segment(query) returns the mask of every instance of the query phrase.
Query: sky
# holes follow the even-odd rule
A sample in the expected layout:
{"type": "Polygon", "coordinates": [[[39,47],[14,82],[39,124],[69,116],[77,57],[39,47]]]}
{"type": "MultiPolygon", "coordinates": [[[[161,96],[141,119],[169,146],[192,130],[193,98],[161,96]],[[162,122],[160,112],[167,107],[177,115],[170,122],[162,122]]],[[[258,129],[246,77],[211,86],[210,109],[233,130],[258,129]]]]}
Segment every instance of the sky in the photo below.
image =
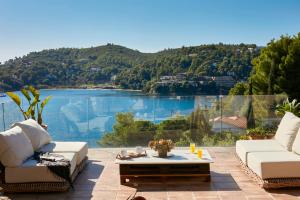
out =
{"type": "Polygon", "coordinates": [[[260,46],[266,45],[271,39],[278,38],[282,35],[294,35],[300,32],[300,0],[23,0],[0,0],[0,63],[15,57],[23,56],[33,51],[39,51],[45,49],[65,47],[73,47],[80,48],[103,45],[110,43],[117,44],[144,52],[154,52],[168,48],[175,48],[183,46],[193,46],[203,44],[219,43],[220,42],[228,44],[247,43],[256,44],[260,46]]]}

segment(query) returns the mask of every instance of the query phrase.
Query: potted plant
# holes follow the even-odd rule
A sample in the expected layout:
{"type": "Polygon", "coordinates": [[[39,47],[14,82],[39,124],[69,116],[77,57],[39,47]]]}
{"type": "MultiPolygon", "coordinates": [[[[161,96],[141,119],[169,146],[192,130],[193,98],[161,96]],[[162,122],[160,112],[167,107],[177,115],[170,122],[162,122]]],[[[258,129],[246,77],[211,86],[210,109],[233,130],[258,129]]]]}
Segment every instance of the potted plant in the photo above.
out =
{"type": "Polygon", "coordinates": [[[247,136],[250,137],[248,138],[252,140],[263,139],[271,139],[273,138],[275,134],[273,133],[275,132],[274,128],[270,127],[255,127],[257,128],[247,129],[247,136]]]}
{"type": "Polygon", "coordinates": [[[300,116],[300,103],[298,103],[296,99],[295,99],[290,102],[288,98],[281,103],[283,104],[278,104],[276,107],[275,114],[278,116],[283,117],[285,113],[286,112],[290,112],[296,115],[296,116],[300,116]]]}
{"type": "Polygon", "coordinates": [[[167,153],[171,151],[174,147],[174,143],[170,140],[161,139],[159,140],[154,140],[149,142],[148,146],[152,149],[158,152],[158,156],[162,158],[163,158],[167,157],[167,153]]]}
{"type": "Polygon", "coordinates": [[[250,139],[248,135],[246,134],[242,134],[244,135],[240,135],[239,140],[249,140],[250,139]]]}
{"type": "Polygon", "coordinates": [[[12,92],[8,92],[6,93],[16,104],[19,108],[25,120],[30,119],[30,118],[37,121],[43,128],[47,130],[47,125],[43,124],[42,114],[45,106],[52,97],[48,96],[41,102],[40,98],[40,94],[39,91],[32,86],[27,87],[29,88],[25,88],[21,89],[21,92],[25,98],[28,102],[28,108],[26,109],[22,108],[21,103],[22,105],[21,99],[18,95],[12,92]]]}

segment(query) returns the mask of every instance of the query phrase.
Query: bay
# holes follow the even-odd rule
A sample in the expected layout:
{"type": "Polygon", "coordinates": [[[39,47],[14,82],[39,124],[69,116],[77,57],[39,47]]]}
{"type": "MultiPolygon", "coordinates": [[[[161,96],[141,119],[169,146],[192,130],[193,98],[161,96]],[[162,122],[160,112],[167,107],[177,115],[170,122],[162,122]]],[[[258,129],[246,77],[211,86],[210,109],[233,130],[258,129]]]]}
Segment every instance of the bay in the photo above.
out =
{"type": "MultiPolygon", "coordinates": [[[[137,91],[111,90],[70,89],[53,89],[49,90],[41,90],[41,100],[50,94],[52,98],[46,106],[43,115],[44,123],[48,125],[48,130],[54,140],[59,141],[87,141],[90,147],[98,147],[97,141],[106,133],[112,131],[115,121],[117,113],[124,112],[132,112],[136,120],[149,120],[156,123],[169,118],[175,115],[189,115],[198,106],[199,102],[195,96],[149,96],[137,91]]],[[[4,104],[5,111],[4,112],[5,126],[6,130],[10,124],[22,120],[22,116],[15,105],[7,97],[0,99],[4,104]]],[[[208,106],[209,102],[205,100],[202,104],[208,106]]],[[[26,101],[23,100],[23,106],[26,106],[26,101]]],[[[2,123],[2,130],[4,125],[0,119],[0,123],[2,123]]]]}

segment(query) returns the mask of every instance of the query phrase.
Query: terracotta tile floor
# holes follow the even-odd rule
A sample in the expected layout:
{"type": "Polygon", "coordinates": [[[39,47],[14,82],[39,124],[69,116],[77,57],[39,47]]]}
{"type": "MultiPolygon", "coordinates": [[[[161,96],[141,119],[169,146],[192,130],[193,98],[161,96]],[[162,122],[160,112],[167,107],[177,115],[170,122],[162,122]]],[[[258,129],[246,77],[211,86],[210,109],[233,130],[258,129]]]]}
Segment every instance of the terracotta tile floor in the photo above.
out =
{"type": "Polygon", "coordinates": [[[70,199],[79,200],[93,199],[98,200],[126,200],[128,197],[136,192],[136,196],[142,196],[149,200],[201,200],[205,199],[214,200],[220,199],[241,200],[245,199],[250,200],[287,199],[300,199],[300,189],[287,189],[267,191],[258,187],[257,184],[247,177],[242,171],[237,160],[234,155],[234,148],[213,147],[208,149],[215,161],[211,166],[212,178],[212,182],[200,182],[199,179],[190,179],[171,181],[173,180],[165,180],[164,182],[150,181],[144,182],[132,187],[122,186],[119,184],[118,165],[114,164],[115,155],[120,149],[89,149],[89,155],[90,161],[86,169],[79,176],[74,185],[75,189],[64,193],[32,194],[18,194],[3,196],[0,195],[0,199],[33,200],[66,200],[70,199]]]}

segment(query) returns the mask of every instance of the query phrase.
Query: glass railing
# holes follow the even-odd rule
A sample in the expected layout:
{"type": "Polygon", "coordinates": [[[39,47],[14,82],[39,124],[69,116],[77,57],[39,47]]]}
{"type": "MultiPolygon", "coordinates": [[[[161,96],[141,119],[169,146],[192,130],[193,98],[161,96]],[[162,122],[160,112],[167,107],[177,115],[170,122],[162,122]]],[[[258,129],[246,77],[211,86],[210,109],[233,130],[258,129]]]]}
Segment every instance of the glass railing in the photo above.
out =
{"type": "MultiPolygon", "coordinates": [[[[48,126],[48,130],[54,140],[71,141],[84,141],[88,142],[90,147],[99,147],[146,146],[149,140],[162,138],[171,139],[175,142],[177,146],[187,146],[190,142],[194,142],[199,145],[208,146],[232,146],[238,138],[246,133],[247,128],[263,127],[274,131],[279,122],[280,118],[274,114],[276,105],[286,99],[285,95],[267,96],[148,96],[137,93],[111,92],[96,94],[74,94],[64,93],[54,94],[46,90],[42,92],[54,96],[44,110],[44,121],[48,126]]],[[[23,120],[23,117],[15,104],[7,98],[0,103],[0,131],[6,130],[15,122],[23,120]]],[[[23,106],[26,107],[26,101],[23,100],[23,106]]]]}

